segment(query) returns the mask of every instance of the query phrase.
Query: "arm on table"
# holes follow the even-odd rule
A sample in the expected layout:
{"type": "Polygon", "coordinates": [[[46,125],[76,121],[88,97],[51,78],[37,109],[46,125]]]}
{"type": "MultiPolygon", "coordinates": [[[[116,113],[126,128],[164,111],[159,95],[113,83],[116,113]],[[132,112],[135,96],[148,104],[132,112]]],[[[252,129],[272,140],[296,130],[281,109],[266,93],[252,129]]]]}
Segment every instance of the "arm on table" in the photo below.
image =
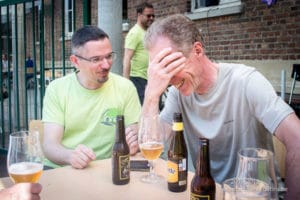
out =
{"type": "Polygon", "coordinates": [[[294,113],[287,116],[279,125],[275,132],[275,136],[285,145],[287,151],[286,158],[286,176],[285,180],[287,189],[287,194],[285,199],[297,199],[300,195],[300,191],[298,185],[300,181],[300,121],[294,113]]]}
{"type": "Polygon", "coordinates": [[[84,145],[80,144],[74,149],[68,149],[61,144],[62,138],[64,131],[64,127],[60,125],[53,123],[46,123],[48,122],[44,123],[44,138],[43,147],[45,156],[50,160],[55,163],[61,165],[72,165],[72,167],[80,169],[85,168],[88,164],[91,161],[96,159],[96,156],[92,149],[89,148],[84,145]]]}
{"type": "Polygon", "coordinates": [[[41,192],[42,188],[42,186],[38,183],[18,183],[8,188],[1,190],[0,191],[0,199],[3,200],[36,200],[40,199],[39,193],[41,192]]]}
{"type": "Polygon", "coordinates": [[[133,58],[134,50],[125,48],[123,62],[123,76],[129,79],[130,75],[131,61],[132,56],[133,58]]]}

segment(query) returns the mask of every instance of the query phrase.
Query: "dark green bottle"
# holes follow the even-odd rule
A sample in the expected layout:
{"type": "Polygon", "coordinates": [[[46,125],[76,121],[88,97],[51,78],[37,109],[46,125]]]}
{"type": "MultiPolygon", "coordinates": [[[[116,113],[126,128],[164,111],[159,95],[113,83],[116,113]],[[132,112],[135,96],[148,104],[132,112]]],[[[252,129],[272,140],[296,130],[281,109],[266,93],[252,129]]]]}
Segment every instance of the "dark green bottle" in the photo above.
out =
{"type": "Polygon", "coordinates": [[[188,154],[183,132],[183,122],[181,113],[174,113],[173,120],[172,132],[173,138],[172,138],[168,152],[168,159],[167,163],[168,171],[168,189],[173,192],[182,192],[186,190],[187,186],[188,163],[188,154]]]}
{"type": "Polygon", "coordinates": [[[212,176],[211,177],[210,169],[209,148],[209,140],[205,138],[200,138],[199,140],[200,144],[200,148],[199,150],[197,163],[196,172],[192,180],[191,185],[191,193],[190,200],[215,200],[215,196],[216,190],[215,182],[212,176]]]}
{"type": "Polygon", "coordinates": [[[114,184],[119,185],[123,185],[129,183],[130,179],[130,156],[129,147],[126,141],[125,131],[124,120],[124,116],[122,115],[118,115],[116,119],[115,141],[112,152],[112,180],[114,184]]]}

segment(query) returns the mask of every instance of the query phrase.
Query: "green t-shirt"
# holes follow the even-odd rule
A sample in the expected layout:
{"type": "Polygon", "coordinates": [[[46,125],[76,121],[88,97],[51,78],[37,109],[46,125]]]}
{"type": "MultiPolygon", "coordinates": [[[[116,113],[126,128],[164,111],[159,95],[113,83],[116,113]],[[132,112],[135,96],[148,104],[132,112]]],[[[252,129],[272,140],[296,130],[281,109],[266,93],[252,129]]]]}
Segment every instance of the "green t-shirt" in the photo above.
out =
{"type": "Polygon", "coordinates": [[[145,49],[143,41],[144,39],[145,34],[145,30],[140,27],[140,26],[136,24],[128,33],[126,36],[125,43],[125,48],[129,49],[134,50],[134,53],[132,58],[131,61],[130,76],[136,77],[140,77],[146,79],[147,79],[147,75],[148,61],[149,63],[148,57],[148,53],[145,49]]]}
{"type": "MultiPolygon", "coordinates": [[[[140,115],[141,108],[135,86],[129,80],[110,72],[108,81],[100,88],[95,90],[88,90],[81,86],[76,77],[75,72],[59,79],[54,80],[47,88],[44,100],[43,115],[43,122],[50,122],[59,124],[64,126],[64,132],[62,140],[62,145],[68,148],[74,149],[79,144],[83,144],[91,148],[96,154],[97,159],[103,159],[111,157],[112,149],[114,143],[115,133],[115,125],[116,115],[123,114],[125,119],[125,126],[133,123],[137,123],[140,115]]],[[[46,159],[45,165],[53,167],[60,167],[46,159]]]]}

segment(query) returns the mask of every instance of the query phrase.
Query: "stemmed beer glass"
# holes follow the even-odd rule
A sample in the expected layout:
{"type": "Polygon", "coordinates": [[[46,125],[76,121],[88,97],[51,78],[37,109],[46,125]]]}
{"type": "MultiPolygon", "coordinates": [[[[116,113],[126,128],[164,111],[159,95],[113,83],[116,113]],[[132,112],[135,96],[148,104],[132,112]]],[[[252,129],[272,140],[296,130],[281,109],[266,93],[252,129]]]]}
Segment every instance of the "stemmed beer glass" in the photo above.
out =
{"type": "MultiPolygon", "coordinates": [[[[278,187],[275,173],[274,164],[274,157],[272,152],[265,149],[257,148],[246,148],[241,150],[240,150],[238,154],[239,158],[239,165],[236,178],[239,178],[239,183],[241,186],[242,180],[248,180],[245,185],[249,188],[250,183],[254,183],[255,187],[253,189],[256,194],[259,190],[257,182],[261,183],[260,186],[264,185],[268,185],[268,189],[264,189],[265,195],[269,195],[269,199],[277,199],[277,192],[278,187]]],[[[263,188],[267,188],[266,186],[263,188]]]]}
{"type": "Polygon", "coordinates": [[[19,131],[21,132],[15,132],[10,135],[8,155],[7,156],[7,166],[9,175],[15,183],[28,182],[38,182],[43,170],[43,155],[39,138],[39,133],[37,132],[19,131]]]}
{"type": "Polygon", "coordinates": [[[155,174],[154,169],[153,161],[157,159],[159,157],[163,150],[163,135],[159,121],[159,118],[157,114],[156,116],[152,117],[142,117],[140,123],[138,139],[139,146],[141,151],[143,155],[149,162],[150,167],[150,171],[148,175],[146,175],[141,178],[142,182],[151,183],[155,183],[163,179],[162,178],[162,177],[155,174]]]}

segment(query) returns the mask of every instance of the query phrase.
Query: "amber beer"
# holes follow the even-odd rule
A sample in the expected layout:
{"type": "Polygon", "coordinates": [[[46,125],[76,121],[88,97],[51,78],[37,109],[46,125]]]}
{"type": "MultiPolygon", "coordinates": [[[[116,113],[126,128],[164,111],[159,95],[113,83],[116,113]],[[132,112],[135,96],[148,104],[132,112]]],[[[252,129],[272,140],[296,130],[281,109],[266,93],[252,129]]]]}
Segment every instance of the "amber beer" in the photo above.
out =
{"type": "Polygon", "coordinates": [[[29,182],[33,183],[38,182],[43,170],[43,166],[41,163],[25,162],[19,162],[21,163],[17,163],[10,165],[8,169],[9,175],[14,181],[16,183],[29,182]]]}
{"type": "Polygon", "coordinates": [[[147,160],[154,160],[158,158],[162,152],[163,148],[163,144],[158,142],[149,142],[147,143],[141,144],[140,147],[142,153],[147,160]]]}
{"type": "Polygon", "coordinates": [[[112,180],[114,184],[119,185],[123,185],[129,183],[130,179],[130,154],[129,147],[126,141],[125,131],[124,120],[124,116],[122,115],[118,115],[116,121],[115,142],[113,147],[112,156],[112,180]]]}
{"type": "Polygon", "coordinates": [[[215,196],[216,190],[215,182],[211,175],[210,170],[209,148],[209,140],[205,138],[201,138],[199,139],[200,143],[200,150],[199,150],[197,163],[196,172],[192,180],[191,185],[191,191],[190,200],[215,200],[215,196]]]}
{"type": "Polygon", "coordinates": [[[173,138],[172,138],[168,152],[168,159],[167,163],[168,171],[168,189],[173,192],[182,192],[186,190],[187,186],[187,172],[188,166],[187,149],[184,137],[183,130],[183,122],[181,113],[174,113],[173,119],[172,132],[173,138]]]}

